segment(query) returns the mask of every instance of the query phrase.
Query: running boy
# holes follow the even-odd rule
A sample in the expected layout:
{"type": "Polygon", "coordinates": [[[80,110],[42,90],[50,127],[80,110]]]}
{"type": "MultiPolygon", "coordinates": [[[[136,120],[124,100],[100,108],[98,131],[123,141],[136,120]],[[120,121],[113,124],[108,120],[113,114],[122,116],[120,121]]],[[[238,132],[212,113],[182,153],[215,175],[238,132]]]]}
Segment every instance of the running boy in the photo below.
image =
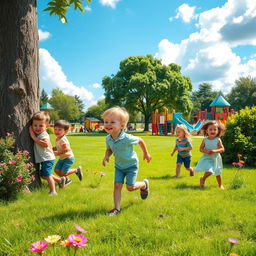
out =
{"type": "MultiPolygon", "coordinates": [[[[55,156],[59,156],[59,159],[55,167],[55,173],[61,177],[66,177],[65,179],[65,185],[71,184],[72,180],[68,178],[66,176],[70,175],[74,173],[75,173],[81,182],[83,175],[81,166],[78,166],[78,167],[74,169],[70,169],[70,168],[74,162],[74,155],[70,146],[70,144],[66,136],[65,136],[68,132],[70,125],[66,120],[59,120],[55,122],[54,127],[54,133],[56,137],[56,147],[53,148],[55,156]]],[[[58,183],[60,187],[64,187],[62,183],[58,183]]]]}
{"type": "Polygon", "coordinates": [[[142,199],[146,199],[148,197],[149,189],[149,181],[145,179],[139,182],[136,182],[138,171],[138,165],[139,163],[136,152],[133,149],[133,145],[139,144],[143,152],[144,156],[143,158],[150,162],[151,158],[150,154],[148,152],[145,142],[141,138],[128,134],[124,133],[124,128],[125,128],[129,119],[129,115],[125,108],[118,107],[114,107],[107,110],[103,113],[102,117],[104,121],[104,128],[108,135],[106,138],[106,143],[107,147],[104,158],[102,163],[104,167],[108,161],[113,152],[115,159],[115,169],[114,192],[114,209],[107,213],[110,217],[116,215],[120,212],[121,192],[125,177],[126,179],[126,187],[128,191],[132,191],[140,189],[140,194],[142,199]]]}

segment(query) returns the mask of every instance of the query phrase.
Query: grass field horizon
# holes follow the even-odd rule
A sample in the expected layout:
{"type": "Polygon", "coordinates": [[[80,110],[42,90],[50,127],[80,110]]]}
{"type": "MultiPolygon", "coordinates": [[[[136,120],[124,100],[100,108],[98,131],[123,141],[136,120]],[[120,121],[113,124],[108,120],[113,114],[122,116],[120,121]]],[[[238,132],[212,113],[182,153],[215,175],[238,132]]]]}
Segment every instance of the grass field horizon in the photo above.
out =
{"type": "MultiPolygon", "coordinates": [[[[205,190],[199,188],[200,173],[196,173],[195,177],[190,177],[188,172],[183,167],[181,171],[181,178],[174,180],[176,156],[171,157],[170,153],[174,146],[175,136],[152,136],[142,133],[137,133],[144,139],[153,158],[149,164],[142,160],[142,152],[138,145],[134,147],[140,159],[140,166],[138,180],[146,178],[150,180],[150,197],[146,200],[140,200],[139,191],[129,192],[124,188],[122,194],[122,213],[114,217],[105,216],[105,212],[113,208],[113,200],[112,195],[113,189],[114,161],[113,156],[106,168],[101,165],[105,150],[105,138],[102,134],[98,136],[74,134],[68,136],[76,159],[74,166],[82,165],[84,172],[84,178],[81,183],[75,175],[71,176],[73,183],[61,190],[57,188],[58,196],[52,197],[47,196],[48,190],[45,182],[42,188],[31,193],[23,193],[17,201],[8,203],[0,202],[0,209],[1,224],[0,251],[0,256],[15,256],[34,255],[28,250],[32,243],[41,240],[50,235],[61,235],[63,240],[70,234],[75,234],[74,225],[77,224],[89,232],[84,235],[88,238],[88,246],[78,250],[76,255],[143,255],[210,256],[227,255],[230,245],[227,240],[234,237],[240,242],[231,250],[241,256],[256,256],[256,193],[255,189],[256,179],[255,169],[245,167],[241,170],[246,186],[236,190],[230,188],[231,181],[234,176],[234,169],[230,166],[224,166],[223,177],[224,191],[219,190],[215,177],[208,178],[205,190]],[[100,170],[106,173],[98,186],[100,170]]],[[[199,148],[202,138],[193,138],[192,165],[194,168],[201,155],[199,148]]],[[[43,255],[69,255],[65,249],[57,245],[54,252],[49,247],[43,255]]]]}

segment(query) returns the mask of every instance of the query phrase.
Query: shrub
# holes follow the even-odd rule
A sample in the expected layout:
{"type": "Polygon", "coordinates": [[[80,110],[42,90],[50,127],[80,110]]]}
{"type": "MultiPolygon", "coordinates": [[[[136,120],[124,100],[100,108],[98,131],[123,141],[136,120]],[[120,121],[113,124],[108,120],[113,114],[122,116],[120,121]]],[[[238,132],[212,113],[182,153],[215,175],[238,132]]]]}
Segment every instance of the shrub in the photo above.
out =
{"type": "Polygon", "coordinates": [[[29,151],[19,151],[16,153],[14,153],[14,144],[15,140],[12,134],[8,134],[6,138],[0,139],[0,199],[7,200],[11,200],[16,198],[19,192],[23,190],[34,178],[31,174],[33,170],[34,172],[33,164],[28,162],[29,158],[29,151]]]}
{"type": "Polygon", "coordinates": [[[48,127],[46,130],[48,134],[53,134],[54,132],[54,128],[52,127],[48,127]]]}
{"type": "Polygon", "coordinates": [[[229,117],[226,128],[226,132],[223,138],[223,143],[225,147],[225,152],[223,155],[223,161],[226,163],[233,163],[236,159],[237,154],[247,155],[247,165],[256,166],[256,107],[250,107],[252,108],[245,107],[247,108],[241,110],[233,116],[229,117]]]}

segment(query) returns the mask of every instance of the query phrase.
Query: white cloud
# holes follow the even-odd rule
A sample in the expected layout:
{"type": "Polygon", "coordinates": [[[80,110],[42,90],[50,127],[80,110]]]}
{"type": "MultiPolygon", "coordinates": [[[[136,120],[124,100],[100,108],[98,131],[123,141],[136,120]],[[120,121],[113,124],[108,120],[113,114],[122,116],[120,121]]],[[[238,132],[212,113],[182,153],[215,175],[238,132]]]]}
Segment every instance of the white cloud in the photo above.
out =
{"type": "Polygon", "coordinates": [[[191,7],[187,4],[185,4],[185,3],[178,7],[176,16],[175,17],[171,17],[170,16],[169,21],[171,21],[174,19],[178,19],[180,18],[184,21],[182,22],[188,23],[193,19],[194,19],[198,16],[195,13],[196,6],[191,7]]]}
{"type": "Polygon", "coordinates": [[[59,63],[53,58],[49,52],[45,49],[39,48],[40,68],[40,85],[42,89],[43,87],[46,91],[50,91],[53,89],[58,88],[62,90],[66,94],[73,96],[78,95],[84,102],[86,107],[92,106],[96,102],[92,93],[84,87],[80,86],[76,86],[73,82],[69,81],[62,69],[59,63]]]}
{"type": "Polygon", "coordinates": [[[93,88],[100,88],[101,86],[101,84],[97,83],[95,83],[91,85],[93,88]]]}
{"type": "Polygon", "coordinates": [[[117,3],[122,0],[100,0],[100,2],[102,5],[112,7],[110,8],[115,8],[117,3]]]}
{"type": "Polygon", "coordinates": [[[51,35],[50,33],[46,31],[42,31],[40,28],[38,31],[39,37],[39,41],[47,40],[51,35]]]}
{"type": "Polygon", "coordinates": [[[166,39],[162,39],[158,45],[158,51],[155,55],[156,58],[162,59],[163,64],[176,63],[182,66],[182,71],[184,75],[190,76],[194,85],[199,83],[206,82],[213,84],[213,88],[220,89],[227,93],[234,84],[234,81],[241,76],[245,76],[250,75],[256,77],[256,63],[255,56],[251,56],[251,59],[247,62],[242,64],[242,59],[232,49],[240,45],[256,45],[256,1],[252,0],[229,0],[221,7],[214,8],[199,14],[197,27],[198,31],[189,35],[189,37],[175,44],[166,39]]]}
{"type": "Polygon", "coordinates": [[[84,10],[88,12],[89,12],[93,9],[91,7],[87,6],[83,8],[85,9],[84,10]]]}

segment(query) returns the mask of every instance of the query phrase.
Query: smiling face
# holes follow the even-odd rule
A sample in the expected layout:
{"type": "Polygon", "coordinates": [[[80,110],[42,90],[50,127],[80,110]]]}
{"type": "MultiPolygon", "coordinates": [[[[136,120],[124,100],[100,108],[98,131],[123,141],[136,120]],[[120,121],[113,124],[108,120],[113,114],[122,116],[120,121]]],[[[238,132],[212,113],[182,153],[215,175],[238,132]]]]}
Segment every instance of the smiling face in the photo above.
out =
{"type": "Polygon", "coordinates": [[[68,131],[66,130],[62,127],[60,127],[56,126],[55,128],[54,126],[54,133],[57,138],[61,138],[66,134],[67,134],[68,131]]]}
{"type": "Polygon", "coordinates": [[[112,114],[106,115],[104,118],[104,130],[113,137],[117,137],[122,129],[124,128],[124,124],[121,122],[121,118],[117,115],[113,113],[112,114]]]}
{"type": "Polygon", "coordinates": [[[176,130],[176,136],[180,139],[184,139],[185,135],[184,131],[182,129],[178,128],[176,130]]]}
{"type": "Polygon", "coordinates": [[[206,131],[207,134],[209,138],[215,138],[218,134],[219,129],[218,131],[218,125],[212,124],[214,125],[209,125],[206,131]]]}
{"type": "Polygon", "coordinates": [[[45,131],[47,127],[47,124],[45,120],[33,120],[32,122],[32,126],[33,132],[37,135],[38,135],[45,131]]]}

